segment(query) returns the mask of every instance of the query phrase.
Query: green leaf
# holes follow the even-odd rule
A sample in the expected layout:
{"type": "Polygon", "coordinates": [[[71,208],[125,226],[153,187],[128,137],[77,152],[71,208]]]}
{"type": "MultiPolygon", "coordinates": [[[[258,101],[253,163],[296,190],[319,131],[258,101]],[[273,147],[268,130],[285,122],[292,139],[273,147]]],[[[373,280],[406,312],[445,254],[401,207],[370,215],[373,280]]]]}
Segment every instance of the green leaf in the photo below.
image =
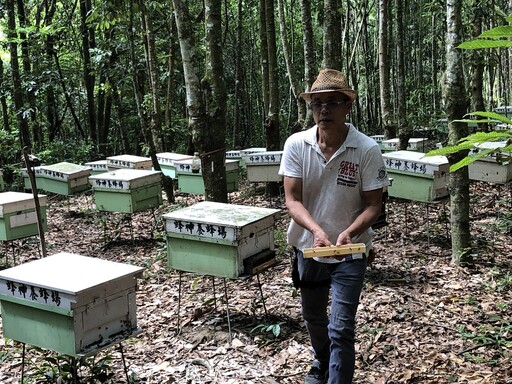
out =
{"type": "Polygon", "coordinates": [[[512,26],[508,25],[504,26],[499,26],[486,31],[485,31],[478,36],[478,38],[485,38],[498,39],[508,37],[512,37],[512,26]]]}
{"type": "Polygon", "coordinates": [[[456,163],[450,166],[450,172],[454,172],[461,168],[465,166],[467,166],[472,163],[483,157],[488,156],[490,153],[496,151],[493,149],[485,149],[469,156],[467,156],[456,163]]]}
{"type": "Polygon", "coordinates": [[[475,40],[467,41],[460,44],[457,48],[464,49],[486,49],[493,48],[512,47],[512,41],[502,40],[491,40],[477,39],[475,40]]]}
{"type": "Polygon", "coordinates": [[[482,117],[486,117],[490,119],[496,120],[502,123],[507,124],[512,124],[512,120],[505,116],[501,114],[494,112],[480,111],[477,111],[469,113],[469,115],[473,115],[482,117]]]}

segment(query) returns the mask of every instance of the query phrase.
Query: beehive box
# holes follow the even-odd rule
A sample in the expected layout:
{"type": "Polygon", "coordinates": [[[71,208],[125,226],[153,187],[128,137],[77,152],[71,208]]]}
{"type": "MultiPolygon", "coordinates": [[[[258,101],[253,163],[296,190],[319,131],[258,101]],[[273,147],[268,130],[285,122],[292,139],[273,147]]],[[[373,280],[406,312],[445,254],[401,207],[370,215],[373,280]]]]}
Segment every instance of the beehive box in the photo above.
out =
{"type": "Polygon", "coordinates": [[[233,278],[241,277],[244,273],[244,260],[267,250],[274,250],[274,224],[280,213],[279,209],[273,209],[212,202],[201,202],[192,206],[177,210],[163,215],[166,225],[168,262],[168,266],[173,269],[220,277],[233,278]]]}
{"type": "Polygon", "coordinates": [[[394,179],[392,185],[388,187],[389,196],[422,202],[433,202],[449,195],[447,187],[449,175],[449,162],[445,156],[426,156],[422,152],[408,151],[396,151],[382,154],[389,177],[394,179]]]}
{"type": "MultiPolygon", "coordinates": [[[[500,184],[505,184],[512,180],[512,153],[504,152],[497,152],[490,155],[483,157],[472,163],[468,166],[469,176],[470,180],[482,181],[500,184]]],[[[481,149],[495,149],[507,146],[507,141],[500,141],[498,142],[493,142],[483,143],[479,145],[475,152],[477,152],[481,149]]]]}
{"type": "Polygon", "coordinates": [[[70,253],[60,253],[23,264],[0,272],[0,301],[2,309],[3,337],[52,350],[62,354],[73,356],[84,356],[137,333],[136,298],[136,279],[142,275],[143,268],[70,253]]]}
{"type": "Polygon", "coordinates": [[[130,169],[119,169],[117,170],[108,172],[97,175],[90,176],[89,180],[93,188],[96,206],[98,210],[103,211],[126,213],[133,213],[160,206],[162,202],[161,177],[161,172],[152,170],[130,169]]]}
{"type": "MultiPolygon", "coordinates": [[[[201,168],[198,173],[192,173],[192,159],[187,159],[185,160],[175,161],[175,164],[178,182],[178,188],[180,192],[192,194],[204,194],[205,192],[204,182],[201,168]]],[[[226,160],[225,163],[226,175],[227,192],[232,192],[238,190],[239,184],[238,182],[239,178],[239,162],[236,160],[226,160]]]]}
{"type": "Polygon", "coordinates": [[[100,174],[106,172],[108,172],[107,160],[103,160],[99,160],[85,163],[85,166],[90,167],[92,171],[91,174],[94,175],[100,174]]]}
{"type": "Polygon", "coordinates": [[[263,152],[258,152],[243,156],[246,164],[247,172],[247,180],[250,182],[282,182],[282,176],[278,174],[283,151],[267,151],[263,152]]]}
{"type": "MultiPolygon", "coordinates": [[[[23,181],[24,189],[27,190],[31,191],[32,189],[28,172],[26,168],[22,168],[21,171],[21,175],[23,179],[23,181]]],[[[42,180],[41,182],[39,175],[40,175],[40,166],[36,166],[38,167],[32,167],[33,172],[36,183],[36,187],[38,190],[42,189],[39,184],[41,184],[42,180]]]]}
{"type": "Polygon", "coordinates": [[[505,116],[509,118],[512,117],[512,106],[499,106],[501,107],[496,107],[494,110],[494,112],[505,116]]]}
{"type": "Polygon", "coordinates": [[[264,147],[249,147],[251,148],[246,148],[239,151],[240,159],[240,166],[245,169],[246,166],[244,158],[249,155],[253,153],[264,152],[268,150],[264,147]]]}
{"type": "Polygon", "coordinates": [[[157,153],[157,159],[160,166],[163,174],[173,179],[177,178],[176,168],[175,165],[175,161],[185,160],[193,158],[189,155],[167,152],[162,153],[157,153]]]}
{"type": "MultiPolygon", "coordinates": [[[[35,202],[32,193],[14,192],[2,192],[0,195],[0,241],[9,241],[30,236],[34,236],[39,234],[37,222],[37,215],[35,207],[35,202]]],[[[45,195],[38,195],[43,231],[47,230],[46,210],[47,198],[45,195]]]]}
{"type": "Polygon", "coordinates": [[[152,170],[152,163],[151,158],[139,156],[131,155],[123,154],[125,155],[120,155],[107,157],[107,166],[109,171],[119,169],[137,169],[152,170]]]}
{"type": "Polygon", "coordinates": [[[88,178],[92,172],[91,168],[86,166],[65,162],[50,165],[40,166],[37,172],[37,179],[36,183],[38,188],[48,192],[63,195],[72,195],[86,190],[90,188],[88,178]]]}
{"type": "Polygon", "coordinates": [[[373,135],[369,137],[371,138],[378,143],[379,147],[382,150],[380,151],[384,151],[384,147],[383,143],[384,139],[384,135],[373,135]]]}
{"type": "MultiPolygon", "coordinates": [[[[427,152],[429,149],[430,140],[427,138],[409,138],[407,150],[412,151],[427,152]]],[[[399,141],[398,137],[393,139],[383,140],[382,143],[382,147],[384,152],[397,151],[399,141]]]]}

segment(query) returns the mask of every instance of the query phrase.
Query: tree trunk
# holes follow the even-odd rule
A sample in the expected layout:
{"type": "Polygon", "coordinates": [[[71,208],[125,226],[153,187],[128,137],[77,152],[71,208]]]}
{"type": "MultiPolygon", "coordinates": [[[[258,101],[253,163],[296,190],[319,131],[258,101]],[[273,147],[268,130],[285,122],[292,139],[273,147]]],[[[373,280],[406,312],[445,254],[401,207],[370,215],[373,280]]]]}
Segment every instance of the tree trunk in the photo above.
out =
{"type": "MultiPolygon", "coordinates": [[[[314,81],[317,74],[316,61],[316,57],[314,45],[314,36],[313,32],[310,0],[302,0],[301,3],[302,28],[303,32],[304,58],[305,65],[304,66],[304,82],[303,86],[305,91],[309,91],[314,81]]],[[[303,127],[307,128],[313,125],[314,123],[312,112],[310,108],[307,108],[303,127]]]]}
{"type": "MultiPolygon", "coordinates": [[[[240,102],[241,100],[243,79],[242,76],[242,59],[241,55],[236,55],[235,60],[235,79],[233,115],[232,140],[232,149],[240,149],[239,134],[239,129],[241,125],[241,117],[242,107],[240,102]]],[[[243,15],[243,0],[237,0],[237,12],[236,43],[236,52],[242,52],[243,42],[243,15]]]]}
{"type": "Polygon", "coordinates": [[[300,130],[305,119],[306,113],[306,106],[305,101],[298,96],[302,91],[302,87],[296,76],[296,69],[294,63],[294,59],[292,56],[292,51],[288,37],[287,31],[288,31],[287,23],[284,8],[284,0],[278,0],[279,23],[284,56],[291,90],[295,100],[297,108],[297,122],[292,124],[292,133],[300,130]]]}
{"type": "Polygon", "coordinates": [[[270,94],[269,89],[269,59],[268,38],[269,40],[266,24],[267,24],[266,17],[266,0],[259,0],[259,22],[260,26],[259,30],[260,34],[260,48],[261,56],[262,78],[262,88],[263,110],[263,114],[265,117],[268,116],[269,97],[270,94]]]}
{"type": "MultiPolygon", "coordinates": [[[[266,22],[268,55],[269,97],[268,113],[265,122],[265,127],[266,147],[268,151],[275,151],[280,150],[279,123],[280,112],[279,97],[279,83],[276,40],[274,0],[266,0],[265,18],[266,22]]],[[[275,182],[270,182],[266,184],[266,190],[267,196],[274,197],[279,195],[279,183],[275,182]]]]}
{"type": "Polygon", "coordinates": [[[392,115],[390,97],[390,73],[389,50],[388,38],[389,32],[389,12],[390,0],[379,0],[379,38],[378,40],[379,46],[378,50],[379,54],[379,77],[380,105],[382,124],[384,135],[386,139],[394,138],[396,135],[395,129],[392,125],[392,115]]]}
{"type": "Polygon", "coordinates": [[[24,116],[24,99],[21,78],[19,70],[18,49],[17,42],[14,0],[6,0],[6,5],[8,21],[8,27],[7,36],[9,40],[9,49],[10,55],[11,73],[13,85],[13,99],[16,112],[16,116],[18,124],[20,141],[22,151],[25,147],[29,151],[32,149],[28,123],[24,116]]]}
{"type": "Polygon", "coordinates": [[[340,70],[342,62],[341,57],[341,19],[339,11],[339,0],[324,0],[324,12],[323,35],[323,68],[330,68],[340,70]]]}
{"type": "Polygon", "coordinates": [[[43,145],[43,135],[40,127],[37,121],[36,111],[38,110],[36,103],[36,97],[37,89],[31,85],[36,83],[32,81],[32,69],[29,44],[26,31],[29,25],[25,12],[25,6],[23,0],[17,0],[17,11],[20,30],[19,35],[21,42],[21,56],[23,67],[23,77],[31,80],[26,82],[26,102],[28,106],[26,114],[27,123],[32,131],[32,142],[34,146],[34,150],[42,149],[43,145]]]}
{"type": "MultiPolygon", "coordinates": [[[[446,61],[447,65],[445,89],[446,95],[446,113],[449,123],[449,145],[456,145],[462,137],[467,136],[467,124],[454,122],[454,120],[463,118],[467,108],[464,85],[462,62],[462,51],[456,48],[461,43],[462,31],[461,14],[462,0],[447,0],[447,33],[446,42],[447,56],[446,61]]],[[[452,260],[455,264],[472,263],[469,215],[469,184],[468,167],[463,167],[455,172],[450,173],[449,185],[451,209],[452,260]]],[[[451,165],[467,155],[467,150],[448,157],[451,165]]]]}
{"type": "MultiPolygon", "coordinates": [[[[208,132],[210,123],[217,119],[222,119],[223,110],[216,104],[222,96],[221,85],[214,83],[222,80],[205,77],[205,88],[201,86],[200,65],[201,56],[192,31],[193,23],[188,11],[187,6],[182,0],[173,0],[184,73],[187,98],[188,123],[192,142],[201,159],[201,165],[205,182],[205,198],[210,198],[222,202],[227,201],[227,188],[226,183],[213,180],[211,173],[218,175],[225,174],[225,161],[219,162],[220,156],[224,157],[225,149],[224,145],[225,135],[213,139],[208,132]],[[206,98],[210,98],[208,102],[208,116],[206,112],[206,98]],[[212,120],[208,120],[209,116],[212,120]]],[[[220,4],[211,4],[211,0],[207,1],[214,9],[207,9],[209,22],[213,22],[220,35],[220,4]],[[212,21],[218,17],[219,20],[212,21]]],[[[221,59],[217,57],[218,53],[215,49],[215,58],[211,57],[211,63],[216,62],[216,67],[211,71],[217,75],[222,74],[222,69],[221,59]]],[[[209,44],[217,44],[220,51],[222,44],[216,35],[209,44]]],[[[221,180],[226,180],[224,175],[221,180]]],[[[213,26],[207,26],[208,30],[213,26]]],[[[209,33],[217,33],[210,30],[209,33]]],[[[216,120],[214,124],[220,124],[216,120]]]]}
{"type": "Polygon", "coordinates": [[[82,50],[84,62],[83,67],[83,74],[85,87],[87,98],[87,118],[90,137],[95,150],[97,150],[98,138],[96,126],[95,107],[95,100],[94,91],[95,77],[92,70],[92,65],[91,61],[90,50],[95,47],[94,38],[94,31],[87,26],[87,17],[92,10],[91,7],[90,0],[80,0],[80,17],[81,22],[80,27],[82,38],[82,50]]]}
{"type": "MultiPolygon", "coordinates": [[[[471,75],[471,111],[486,111],[483,95],[483,79],[485,66],[484,61],[484,55],[482,50],[471,50],[471,64],[472,68],[471,75]]],[[[472,28],[473,39],[482,34],[482,23],[484,19],[484,15],[482,7],[485,5],[479,0],[474,2],[472,9],[473,13],[472,28]]],[[[479,130],[488,131],[488,124],[479,124],[479,130]]]]}
{"type": "Polygon", "coordinates": [[[206,71],[203,83],[204,97],[206,105],[208,124],[206,131],[201,135],[203,139],[202,146],[205,152],[202,157],[203,173],[205,188],[205,200],[227,203],[227,185],[225,165],[226,115],[226,91],[225,87],[223,61],[221,4],[219,0],[205,0],[205,36],[207,49],[206,62],[206,71]]]}
{"type": "Polygon", "coordinates": [[[397,108],[396,122],[398,129],[398,135],[399,141],[398,150],[406,150],[408,146],[408,142],[412,134],[411,126],[408,124],[405,85],[405,69],[404,46],[404,39],[401,37],[405,36],[403,25],[403,10],[404,4],[403,0],[395,0],[396,13],[396,37],[397,35],[396,60],[397,65],[396,74],[397,108]]]}

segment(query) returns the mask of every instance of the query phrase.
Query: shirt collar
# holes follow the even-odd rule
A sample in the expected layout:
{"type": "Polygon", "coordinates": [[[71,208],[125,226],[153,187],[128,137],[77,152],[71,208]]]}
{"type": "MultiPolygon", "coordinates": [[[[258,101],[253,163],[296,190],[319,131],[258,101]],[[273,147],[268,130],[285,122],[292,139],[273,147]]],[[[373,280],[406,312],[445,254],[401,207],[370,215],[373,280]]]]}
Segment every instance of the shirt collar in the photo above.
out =
{"type": "MultiPolygon", "coordinates": [[[[350,147],[357,148],[357,141],[356,128],[350,123],[345,123],[349,129],[346,139],[343,145],[346,147],[350,147]]],[[[307,131],[305,138],[304,137],[305,142],[313,146],[317,145],[317,133],[318,127],[315,125],[307,131]]]]}

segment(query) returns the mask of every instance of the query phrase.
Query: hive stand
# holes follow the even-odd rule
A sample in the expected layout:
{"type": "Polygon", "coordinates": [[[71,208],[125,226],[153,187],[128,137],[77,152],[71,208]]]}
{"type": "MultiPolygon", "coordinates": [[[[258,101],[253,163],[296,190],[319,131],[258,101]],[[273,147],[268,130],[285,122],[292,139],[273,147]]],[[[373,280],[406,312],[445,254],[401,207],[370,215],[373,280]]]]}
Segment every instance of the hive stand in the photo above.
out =
{"type": "MultiPolygon", "coordinates": [[[[275,222],[280,216],[280,210],[204,201],[188,207],[167,213],[163,217],[166,223],[168,267],[180,271],[180,299],[181,297],[181,272],[190,272],[205,276],[220,277],[224,279],[224,284],[229,328],[230,330],[229,306],[227,294],[226,278],[233,279],[246,279],[256,274],[259,289],[263,300],[263,294],[259,277],[259,273],[277,264],[274,249],[274,228],[275,222]]],[[[180,319],[178,314],[178,331],[180,328],[180,319]]]]}
{"type": "MultiPolygon", "coordinates": [[[[267,269],[276,265],[277,261],[273,258],[271,263],[266,264],[265,266],[257,270],[254,274],[240,277],[240,279],[244,280],[256,275],[258,291],[260,295],[263,308],[266,318],[268,314],[265,303],[265,299],[259,274],[267,269]]],[[[224,291],[224,298],[226,305],[226,314],[229,338],[230,343],[232,341],[231,320],[229,306],[229,297],[226,279],[224,276],[222,279],[224,291]]],[[[183,287],[182,278],[184,271],[179,271],[178,299],[177,316],[177,335],[181,334],[181,309],[182,287],[183,287]]],[[[212,285],[214,304],[214,310],[217,311],[217,298],[215,280],[216,276],[210,276],[212,281],[212,285]]]]}

